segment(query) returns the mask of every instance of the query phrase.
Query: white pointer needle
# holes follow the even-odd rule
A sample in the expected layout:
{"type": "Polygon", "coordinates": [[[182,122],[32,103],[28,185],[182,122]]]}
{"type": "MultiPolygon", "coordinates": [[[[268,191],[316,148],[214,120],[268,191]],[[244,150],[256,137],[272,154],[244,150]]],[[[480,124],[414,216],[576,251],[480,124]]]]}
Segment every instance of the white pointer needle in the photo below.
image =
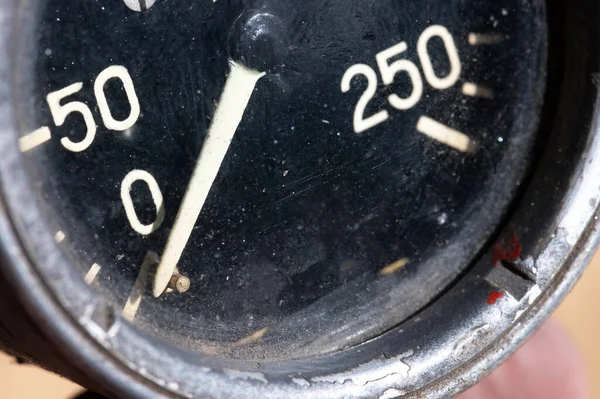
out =
{"type": "Polygon", "coordinates": [[[165,290],[168,285],[203,207],[226,154],[244,114],[257,82],[264,74],[247,68],[232,61],[231,71],[226,83],[207,135],[175,221],[170,235],[156,271],[153,287],[153,295],[158,298],[165,290]]]}

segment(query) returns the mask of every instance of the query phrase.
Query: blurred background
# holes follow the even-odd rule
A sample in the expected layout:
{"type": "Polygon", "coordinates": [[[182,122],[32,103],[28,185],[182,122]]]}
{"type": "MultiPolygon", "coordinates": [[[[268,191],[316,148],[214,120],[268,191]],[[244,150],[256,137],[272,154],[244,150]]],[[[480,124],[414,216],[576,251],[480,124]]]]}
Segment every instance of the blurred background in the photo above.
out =
{"type": "MultiPolygon", "coordinates": [[[[598,342],[598,328],[600,328],[600,313],[597,288],[600,283],[600,253],[598,253],[582,279],[564,303],[555,314],[555,318],[561,322],[573,336],[580,348],[588,367],[592,389],[590,399],[600,399],[600,377],[600,360],[600,346],[598,342]]],[[[0,399],[70,399],[83,390],[69,381],[30,365],[18,365],[14,359],[0,353],[0,399]]]]}

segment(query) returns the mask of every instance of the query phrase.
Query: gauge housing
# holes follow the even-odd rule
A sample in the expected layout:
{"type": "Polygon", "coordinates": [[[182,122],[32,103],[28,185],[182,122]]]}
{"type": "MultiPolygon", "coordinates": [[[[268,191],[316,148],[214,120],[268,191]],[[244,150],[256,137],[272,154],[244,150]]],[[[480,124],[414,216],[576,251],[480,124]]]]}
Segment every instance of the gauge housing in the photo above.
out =
{"type": "Polygon", "coordinates": [[[15,70],[14,55],[30,18],[27,7],[35,7],[35,2],[4,1],[0,7],[0,235],[1,275],[0,342],[12,353],[24,356],[105,394],[118,397],[281,398],[357,398],[444,397],[456,394],[482,378],[518,347],[552,311],[577,280],[597,245],[600,192],[600,142],[597,76],[600,64],[599,39],[600,5],[592,0],[547,1],[550,23],[550,52],[548,85],[542,128],[547,137],[536,145],[539,156],[507,221],[499,227],[476,261],[450,287],[409,320],[367,342],[315,358],[287,361],[256,362],[214,357],[183,350],[152,337],[125,321],[107,302],[88,287],[57,248],[52,233],[44,223],[17,146],[19,126],[18,92],[28,84],[15,70]],[[522,249],[517,260],[490,267],[496,261],[493,248],[510,246],[516,236],[522,249]],[[486,301],[491,292],[500,290],[509,295],[486,301]]]}

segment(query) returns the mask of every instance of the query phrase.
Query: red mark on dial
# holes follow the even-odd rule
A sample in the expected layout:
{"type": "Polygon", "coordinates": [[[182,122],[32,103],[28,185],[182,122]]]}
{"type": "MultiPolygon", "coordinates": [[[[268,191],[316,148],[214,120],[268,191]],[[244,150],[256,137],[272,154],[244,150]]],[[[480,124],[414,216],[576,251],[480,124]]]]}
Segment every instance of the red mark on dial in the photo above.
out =
{"type": "Polygon", "coordinates": [[[502,291],[498,292],[491,292],[489,297],[488,298],[488,304],[490,305],[494,305],[500,299],[505,296],[504,292],[500,292],[502,291]]]}
{"type": "Polygon", "coordinates": [[[522,250],[522,246],[517,235],[513,233],[510,241],[507,247],[502,246],[500,243],[495,244],[493,248],[493,264],[495,268],[499,262],[504,261],[508,261],[513,262],[519,259],[521,255],[522,250]]]}

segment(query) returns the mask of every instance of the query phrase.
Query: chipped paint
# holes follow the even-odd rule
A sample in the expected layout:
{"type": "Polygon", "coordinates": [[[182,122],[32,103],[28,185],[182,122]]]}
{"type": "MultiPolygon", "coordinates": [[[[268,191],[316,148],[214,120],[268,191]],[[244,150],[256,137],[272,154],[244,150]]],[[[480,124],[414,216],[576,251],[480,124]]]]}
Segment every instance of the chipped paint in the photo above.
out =
{"type": "Polygon", "coordinates": [[[238,370],[230,369],[223,369],[224,374],[228,376],[229,378],[233,379],[250,380],[254,380],[262,382],[265,384],[268,384],[268,381],[263,373],[257,372],[246,372],[238,370]]]}
{"type": "MultiPolygon", "coordinates": [[[[588,158],[585,162],[581,162],[577,175],[577,183],[573,185],[569,194],[569,202],[559,224],[559,229],[563,229],[566,233],[565,240],[571,247],[575,247],[581,238],[581,232],[585,230],[595,210],[594,208],[589,206],[592,202],[597,203],[599,199],[598,181],[600,181],[600,156],[596,155],[600,153],[600,136],[596,133],[593,141],[588,148],[588,158]]],[[[594,126],[593,129],[597,130],[599,126],[594,126]]]]}
{"type": "Polygon", "coordinates": [[[528,292],[524,297],[524,301],[527,301],[527,308],[521,310],[516,312],[513,322],[517,321],[525,312],[529,306],[531,306],[540,295],[541,295],[542,291],[539,285],[534,285],[528,292]]]}
{"type": "Polygon", "coordinates": [[[524,268],[532,273],[534,277],[538,275],[538,270],[536,266],[536,262],[534,258],[530,256],[524,260],[521,264],[524,268]]]}
{"type": "Polygon", "coordinates": [[[452,352],[452,356],[456,358],[462,359],[473,355],[479,348],[478,344],[486,341],[486,339],[492,331],[492,327],[488,324],[484,324],[476,327],[469,331],[464,338],[459,340],[454,347],[452,352]]]}
{"type": "Polygon", "coordinates": [[[397,375],[407,379],[411,367],[402,360],[413,356],[414,350],[409,351],[396,357],[388,359],[377,359],[359,366],[357,368],[342,373],[319,377],[315,377],[311,379],[314,382],[325,382],[343,384],[349,381],[358,386],[365,386],[369,383],[385,379],[390,376],[397,375]]]}
{"type": "Polygon", "coordinates": [[[395,399],[401,397],[401,396],[406,394],[406,392],[405,391],[401,391],[397,389],[388,389],[388,390],[384,392],[384,394],[378,399],[395,399]]]}
{"type": "Polygon", "coordinates": [[[93,315],[97,307],[103,305],[95,304],[89,304],[85,307],[84,314],[79,318],[79,323],[86,329],[88,333],[101,343],[105,345],[109,345],[109,340],[115,337],[119,330],[120,326],[118,322],[116,321],[112,323],[108,330],[97,324],[93,319],[93,315]]]}
{"type": "Polygon", "coordinates": [[[301,378],[292,378],[292,382],[302,387],[310,387],[310,382],[305,379],[301,378]]]}
{"type": "Polygon", "coordinates": [[[526,297],[527,300],[529,305],[532,305],[535,301],[541,294],[542,292],[541,288],[537,285],[534,285],[527,294],[526,297]]]}
{"type": "Polygon", "coordinates": [[[517,311],[513,320],[513,324],[515,322],[519,319],[520,319],[523,314],[524,314],[526,309],[522,309],[524,310],[517,311]]]}

